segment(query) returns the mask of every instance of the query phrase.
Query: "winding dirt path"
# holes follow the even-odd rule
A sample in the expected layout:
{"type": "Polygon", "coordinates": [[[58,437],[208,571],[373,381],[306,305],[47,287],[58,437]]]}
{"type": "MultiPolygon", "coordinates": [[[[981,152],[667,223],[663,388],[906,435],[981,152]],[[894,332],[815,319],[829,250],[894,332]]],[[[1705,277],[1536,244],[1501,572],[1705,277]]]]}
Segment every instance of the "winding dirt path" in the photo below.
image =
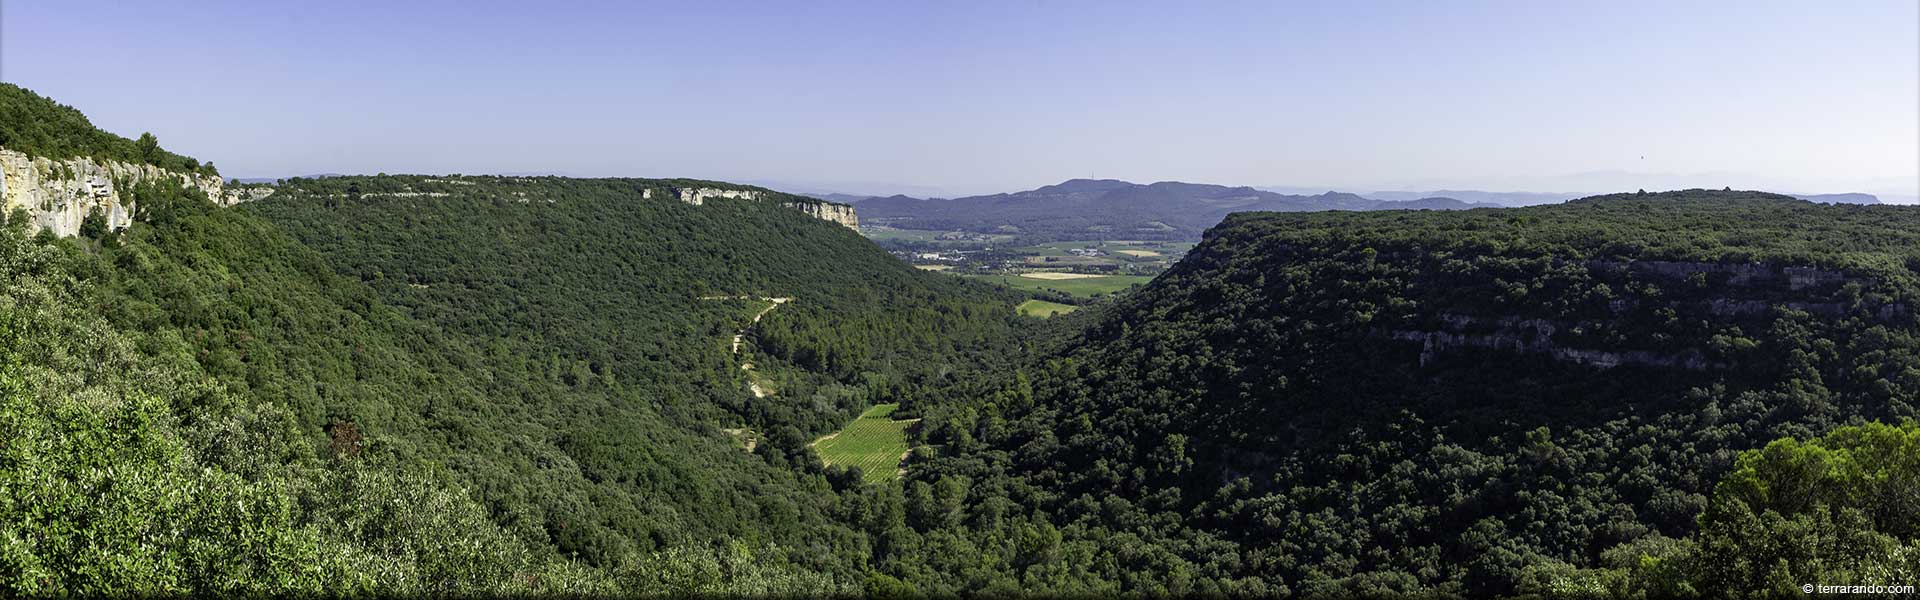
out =
{"type": "MultiPolygon", "coordinates": [[[[759,297],[758,300],[772,303],[754,315],[750,323],[735,332],[731,341],[731,352],[736,355],[740,355],[745,334],[767,314],[773,310],[793,300],[791,297],[759,297]]],[[[756,398],[764,398],[774,393],[750,378],[749,385],[751,391],[756,398]]],[[[757,298],[742,295],[740,296],[703,296],[701,300],[752,300],[757,298]]],[[[752,371],[754,367],[751,362],[742,361],[739,368],[744,371],[752,371]]]]}

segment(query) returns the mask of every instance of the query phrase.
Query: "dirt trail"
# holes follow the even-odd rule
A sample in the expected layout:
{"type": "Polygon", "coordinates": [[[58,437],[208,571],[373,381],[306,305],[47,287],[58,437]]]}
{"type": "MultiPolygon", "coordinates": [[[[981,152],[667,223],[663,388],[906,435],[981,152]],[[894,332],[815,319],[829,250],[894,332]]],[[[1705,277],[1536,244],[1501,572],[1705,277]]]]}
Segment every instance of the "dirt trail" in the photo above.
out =
{"type": "MultiPolygon", "coordinates": [[[[731,344],[731,352],[736,355],[740,355],[745,333],[753,326],[760,322],[765,315],[784,304],[794,299],[790,297],[759,297],[758,300],[770,302],[771,304],[754,315],[750,323],[736,332],[732,337],[731,344]]],[[[749,385],[751,391],[756,398],[762,398],[772,395],[773,391],[768,390],[750,378],[749,385]]],[[[749,296],[742,295],[738,296],[702,296],[701,300],[751,300],[756,298],[749,296]]],[[[754,367],[751,362],[742,361],[739,368],[744,371],[752,371],[754,367]]]]}

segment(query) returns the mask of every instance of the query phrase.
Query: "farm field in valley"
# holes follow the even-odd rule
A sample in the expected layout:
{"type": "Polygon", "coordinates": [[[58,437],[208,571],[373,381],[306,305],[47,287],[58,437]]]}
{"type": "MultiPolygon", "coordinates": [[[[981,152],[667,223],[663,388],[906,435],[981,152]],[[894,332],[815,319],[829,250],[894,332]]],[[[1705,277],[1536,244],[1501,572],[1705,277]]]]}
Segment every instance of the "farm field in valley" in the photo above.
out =
{"type": "Polygon", "coordinates": [[[1045,317],[1068,313],[1078,307],[1060,301],[1114,294],[1147,282],[1183,257],[1197,243],[1189,241],[1157,241],[1124,239],[1048,241],[1021,239],[1015,235],[975,232],[899,229],[884,225],[862,226],[861,233],[902,261],[924,271],[939,272],[989,282],[1032,293],[1034,302],[1021,302],[1014,308],[1022,315],[1045,317]]]}
{"type": "Polygon", "coordinates": [[[1046,318],[1075,311],[1080,307],[1036,299],[1031,299],[1019,304],[1016,308],[1022,315],[1046,318]]]}
{"type": "Polygon", "coordinates": [[[1064,280],[1087,279],[1102,277],[1101,275],[1080,273],[1062,272],[1030,272],[1024,273],[1020,276],[1032,279],[1053,281],[1064,280]]]}
{"type": "Polygon", "coordinates": [[[825,464],[860,467],[864,480],[870,483],[889,482],[897,478],[900,464],[909,450],[906,439],[906,430],[920,419],[894,420],[890,416],[898,408],[899,404],[878,404],[869,409],[840,431],[816,440],[812,445],[825,464]]]}
{"type": "Polygon", "coordinates": [[[1050,290],[1083,297],[1111,293],[1123,290],[1136,284],[1143,284],[1151,280],[1151,276],[1137,275],[1096,276],[1084,278],[1063,280],[1042,280],[1019,275],[967,275],[980,280],[989,281],[1022,290],[1050,290]]]}

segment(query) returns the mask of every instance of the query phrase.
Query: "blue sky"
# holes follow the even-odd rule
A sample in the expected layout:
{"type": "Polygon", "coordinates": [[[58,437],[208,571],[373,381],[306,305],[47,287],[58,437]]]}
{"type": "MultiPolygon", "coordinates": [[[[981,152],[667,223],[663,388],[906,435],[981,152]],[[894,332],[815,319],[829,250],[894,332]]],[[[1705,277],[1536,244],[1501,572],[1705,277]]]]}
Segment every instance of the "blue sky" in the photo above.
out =
{"type": "Polygon", "coordinates": [[[1025,189],[1075,176],[1372,190],[1441,187],[1550,191],[1647,183],[1920,194],[1920,6],[1915,0],[1812,2],[687,2],[121,2],[10,0],[0,7],[0,77],[80,108],[104,128],[127,135],[151,130],[170,148],[216,162],[228,176],[275,176],[325,172],[550,172],[586,176],[680,176],[774,183],[796,189],[953,194],[1025,189]]]}

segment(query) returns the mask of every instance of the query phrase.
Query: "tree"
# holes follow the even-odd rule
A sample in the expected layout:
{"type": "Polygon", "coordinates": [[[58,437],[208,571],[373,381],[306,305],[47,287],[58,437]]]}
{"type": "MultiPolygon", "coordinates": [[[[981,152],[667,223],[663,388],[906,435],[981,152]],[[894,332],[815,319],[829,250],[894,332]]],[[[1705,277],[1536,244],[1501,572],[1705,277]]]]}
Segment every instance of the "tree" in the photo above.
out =
{"type": "Polygon", "coordinates": [[[79,231],[79,235],[96,240],[101,239],[109,233],[107,219],[98,209],[92,209],[83,219],[79,231]]]}
{"type": "Polygon", "coordinates": [[[135,143],[136,149],[141,160],[149,164],[159,165],[163,157],[157,138],[151,132],[143,132],[135,143]]]}

